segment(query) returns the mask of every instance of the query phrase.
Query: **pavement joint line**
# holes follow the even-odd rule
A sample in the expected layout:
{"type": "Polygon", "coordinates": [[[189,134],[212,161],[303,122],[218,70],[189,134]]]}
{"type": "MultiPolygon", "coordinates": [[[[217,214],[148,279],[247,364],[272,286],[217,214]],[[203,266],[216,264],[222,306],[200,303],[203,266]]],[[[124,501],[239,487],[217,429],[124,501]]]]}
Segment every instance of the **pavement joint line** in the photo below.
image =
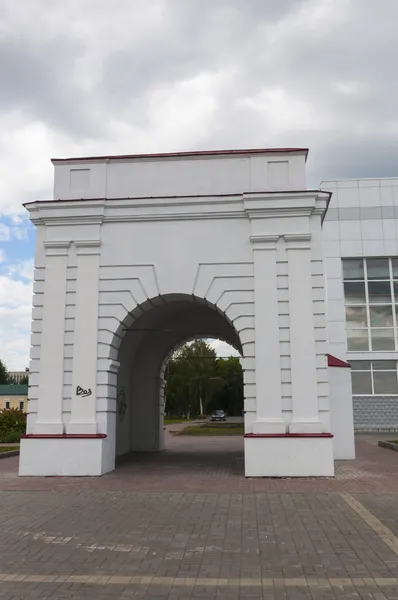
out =
{"type": "Polygon", "coordinates": [[[349,493],[340,493],[340,495],[345,501],[380,538],[398,557],[398,537],[374,515],[349,493]]]}
{"type": "Polygon", "coordinates": [[[202,578],[198,577],[194,578],[158,576],[94,575],[72,575],[68,576],[52,575],[0,573],[0,582],[19,583],[61,583],[71,584],[76,583],[102,586],[111,585],[138,585],[194,587],[237,587],[241,588],[250,587],[262,587],[279,588],[290,587],[318,589],[349,587],[359,588],[366,587],[385,587],[398,585],[398,578],[391,577],[361,578],[316,578],[312,577],[292,578],[202,578]]]}

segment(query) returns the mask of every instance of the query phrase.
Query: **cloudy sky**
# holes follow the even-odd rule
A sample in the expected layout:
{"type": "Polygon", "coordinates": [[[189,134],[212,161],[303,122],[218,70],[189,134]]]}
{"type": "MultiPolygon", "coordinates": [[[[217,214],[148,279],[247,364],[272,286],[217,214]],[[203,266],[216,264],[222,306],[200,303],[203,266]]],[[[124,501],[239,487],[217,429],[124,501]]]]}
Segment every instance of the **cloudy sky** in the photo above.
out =
{"type": "Polygon", "coordinates": [[[75,155],[148,152],[246,147],[309,146],[309,183],[315,187],[325,178],[398,176],[398,0],[0,0],[0,356],[12,369],[28,366],[32,266],[33,262],[34,235],[21,202],[51,198],[53,170],[49,158],[75,155]]]}

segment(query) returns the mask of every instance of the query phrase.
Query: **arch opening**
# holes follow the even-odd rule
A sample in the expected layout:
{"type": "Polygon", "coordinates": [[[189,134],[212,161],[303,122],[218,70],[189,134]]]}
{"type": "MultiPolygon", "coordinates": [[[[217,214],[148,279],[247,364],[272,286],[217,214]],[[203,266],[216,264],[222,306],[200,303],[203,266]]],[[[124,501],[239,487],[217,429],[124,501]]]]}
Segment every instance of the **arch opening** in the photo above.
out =
{"type": "Polygon", "coordinates": [[[116,333],[113,347],[118,347],[117,358],[119,365],[117,380],[116,425],[116,458],[131,452],[154,452],[164,449],[164,405],[165,375],[168,362],[177,349],[188,341],[200,338],[217,339],[227,343],[242,356],[242,344],[238,333],[232,321],[214,305],[194,296],[174,295],[157,297],[136,308],[123,322],[116,333]]]}

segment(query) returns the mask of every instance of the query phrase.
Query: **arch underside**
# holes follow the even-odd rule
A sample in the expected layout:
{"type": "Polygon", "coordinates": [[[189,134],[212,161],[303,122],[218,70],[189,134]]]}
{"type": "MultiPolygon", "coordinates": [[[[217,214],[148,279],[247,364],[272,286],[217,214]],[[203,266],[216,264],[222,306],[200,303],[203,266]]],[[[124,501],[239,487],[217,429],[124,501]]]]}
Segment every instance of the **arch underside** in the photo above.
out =
{"type": "Polygon", "coordinates": [[[168,358],[181,343],[196,337],[218,338],[228,343],[241,353],[242,349],[238,333],[229,319],[214,306],[193,296],[183,295],[171,295],[157,298],[140,306],[128,319],[127,324],[120,332],[122,339],[119,349],[118,358],[120,364],[117,385],[116,456],[132,451],[158,451],[164,448],[163,431],[164,399],[164,374],[168,358]]]}

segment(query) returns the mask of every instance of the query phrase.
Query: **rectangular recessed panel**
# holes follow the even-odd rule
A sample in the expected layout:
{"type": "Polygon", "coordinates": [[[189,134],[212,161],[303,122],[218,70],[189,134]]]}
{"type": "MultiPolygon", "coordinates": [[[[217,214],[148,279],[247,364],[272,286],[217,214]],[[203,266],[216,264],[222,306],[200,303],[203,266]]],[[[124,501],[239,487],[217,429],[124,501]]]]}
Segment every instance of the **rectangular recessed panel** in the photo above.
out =
{"type": "Polygon", "coordinates": [[[272,190],[281,190],[289,188],[289,161],[268,161],[268,178],[269,188],[272,190]]]}
{"type": "Polygon", "coordinates": [[[90,169],[71,169],[70,174],[70,188],[71,192],[76,192],[85,191],[89,189],[90,181],[90,169]]]}

